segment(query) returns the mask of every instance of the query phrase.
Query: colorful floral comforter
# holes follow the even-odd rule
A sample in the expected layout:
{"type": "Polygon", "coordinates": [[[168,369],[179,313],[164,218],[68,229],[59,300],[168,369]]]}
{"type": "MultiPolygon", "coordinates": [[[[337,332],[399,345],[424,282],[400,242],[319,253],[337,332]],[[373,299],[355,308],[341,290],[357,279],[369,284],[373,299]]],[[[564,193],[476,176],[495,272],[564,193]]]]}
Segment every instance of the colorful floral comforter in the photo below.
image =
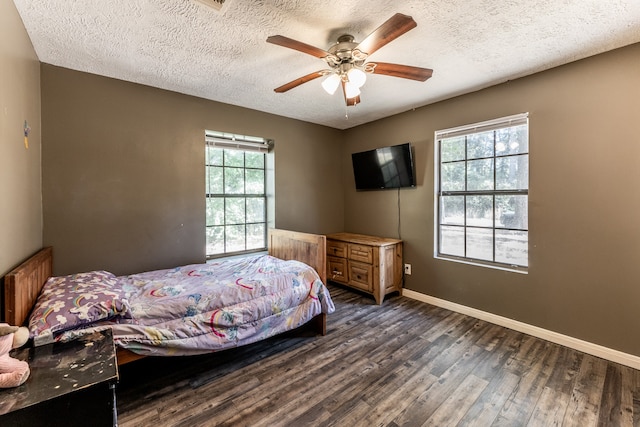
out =
{"type": "MultiPolygon", "coordinates": [[[[118,277],[131,309],[132,319],[120,318],[114,322],[98,324],[89,329],[111,327],[117,345],[143,355],[192,355],[252,343],[300,326],[319,314],[334,312],[334,306],[327,289],[315,271],[307,265],[296,261],[285,261],[266,255],[261,255],[180,267],[118,277]]],[[[77,330],[64,332],[61,340],[69,340],[87,332],[77,330]]]]}

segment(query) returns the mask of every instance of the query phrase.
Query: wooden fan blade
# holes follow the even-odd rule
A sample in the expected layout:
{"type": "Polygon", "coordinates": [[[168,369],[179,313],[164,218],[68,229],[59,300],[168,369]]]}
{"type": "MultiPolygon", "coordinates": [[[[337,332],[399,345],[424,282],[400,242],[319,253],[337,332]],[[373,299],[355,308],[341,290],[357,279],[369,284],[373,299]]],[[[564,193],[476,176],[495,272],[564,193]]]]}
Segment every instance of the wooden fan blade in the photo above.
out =
{"type": "Polygon", "coordinates": [[[423,68],[403,65],[390,63],[375,62],[375,63],[368,63],[376,66],[372,69],[374,74],[388,75],[390,76],[421,81],[425,81],[431,77],[433,73],[432,69],[423,68]]]}
{"type": "Polygon", "coordinates": [[[370,55],[385,45],[417,26],[417,24],[412,17],[403,14],[397,13],[366,37],[356,48],[362,52],[370,55]]]}
{"type": "Polygon", "coordinates": [[[354,106],[360,103],[361,102],[360,97],[359,95],[356,96],[351,98],[347,98],[346,91],[346,86],[344,80],[342,83],[342,88],[345,101],[346,105],[349,106],[354,106]]]}
{"type": "Polygon", "coordinates": [[[345,98],[346,104],[348,106],[354,106],[358,104],[360,104],[361,100],[359,95],[353,98],[345,98]]]}
{"type": "Polygon", "coordinates": [[[290,82],[273,90],[277,93],[282,93],[294,88],[302,84],[320,77],[326,74],[324,70],[322,71],[317,71],[301,77],[290,82]]]}
{"type": "Polygon", "coordinates": [[[266,41],[270,43],[285,47],[299,51],[321,59],[331,55],[328,51],[309,45],[305,43],[294,40],[284,36],[278,35],[268,37],[266,41]]]}

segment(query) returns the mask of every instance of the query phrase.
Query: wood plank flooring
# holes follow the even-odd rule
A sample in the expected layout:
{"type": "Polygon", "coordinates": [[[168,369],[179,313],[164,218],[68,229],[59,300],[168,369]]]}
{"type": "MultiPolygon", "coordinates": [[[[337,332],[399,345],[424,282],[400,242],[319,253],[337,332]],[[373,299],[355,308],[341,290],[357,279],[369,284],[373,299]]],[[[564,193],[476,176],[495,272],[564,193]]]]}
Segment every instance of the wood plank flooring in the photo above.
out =
{"type": "Polygon", "coordinates": [[[322,337],[305,330],[299,330],[252,345],[203,356],[176,358],[148,358],[121,367],[117,394],[120,426],[488,426],[640,426],[640,371],[607,361],[530,336],[401,296],[393,296],[378,307],[372,298],[340,287],[329,285],[337,311],[328,317],[327,335],[322,337]]]}

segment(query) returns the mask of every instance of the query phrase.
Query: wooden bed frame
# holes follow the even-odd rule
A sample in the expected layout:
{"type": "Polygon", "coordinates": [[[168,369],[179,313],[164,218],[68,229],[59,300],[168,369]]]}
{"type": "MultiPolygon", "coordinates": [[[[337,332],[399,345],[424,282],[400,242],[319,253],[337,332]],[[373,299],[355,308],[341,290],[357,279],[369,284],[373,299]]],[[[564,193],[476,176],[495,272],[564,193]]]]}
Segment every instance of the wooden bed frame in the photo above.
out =
{"type": "MultiPolygon", "coordinates": [[[[25,324],[41,290],[48,278],[52,275],[53,255],[52,247],[45,247],[33,255],[5,276],[4,288],[4,300],[5,304],[4,321],[12,325],[21,325],[25,324]]],[[[270,255],[281,259],[302,261],[315,269],[326,285],[326,236],[270,228],[268,236],[268,250],[270,255]]],[[[122,348],[117,348],[117,360],[120,365],[145,357],[122,348]]],[[[326,335],[326,314],[322,313],[310,321],[316,331],[321,335],[326,335]]]]}

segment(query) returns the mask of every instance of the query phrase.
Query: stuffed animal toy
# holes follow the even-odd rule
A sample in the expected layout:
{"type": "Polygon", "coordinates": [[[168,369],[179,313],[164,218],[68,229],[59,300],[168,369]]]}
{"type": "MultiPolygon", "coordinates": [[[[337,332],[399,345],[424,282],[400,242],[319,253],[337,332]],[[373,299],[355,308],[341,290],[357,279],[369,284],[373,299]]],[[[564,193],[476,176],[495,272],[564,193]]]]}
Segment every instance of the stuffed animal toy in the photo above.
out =
{"type": "Polygon", "coordinates": [[[16,387],[24,383],[28,378],[30,371],[28,363],[14,358],[9,355],[10,350],[20,347],[26,343],[29,337],[29,333],[28,328],[24,327],[11,326],[5,323],[0,323],[0,388],[7,388],[16,387]]]}

